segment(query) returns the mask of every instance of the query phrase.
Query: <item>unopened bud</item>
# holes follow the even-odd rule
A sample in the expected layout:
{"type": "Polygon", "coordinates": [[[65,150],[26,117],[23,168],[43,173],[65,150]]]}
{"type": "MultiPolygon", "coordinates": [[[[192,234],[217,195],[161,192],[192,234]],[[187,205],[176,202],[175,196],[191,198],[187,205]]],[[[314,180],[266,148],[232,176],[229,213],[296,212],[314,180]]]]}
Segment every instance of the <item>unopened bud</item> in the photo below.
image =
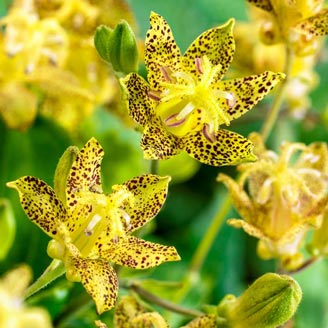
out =
{"type": "Polygon", "coordinates": [[[111,64],[114,70],[126,74],[132,72],[136,72],[138,68],[138,51],[136,39],[134,33],[128,23],[124,20],[118,24],[113,30],[103,25],[97,28],[94,38],[94,43],[97,50],[102,59],[111,64]]]}
{"type": "Polygon", "coordinates": [[[295,280],[289,276],[285,275],[280,275],[272,273],[267,273],[255,281],[236,301],[231,303],[227,315],[227,319],[229,326],[236,328],[250,327],[273,328],[281,325],[290,319],[294,314],[301,300],[302,294],[301,288],[295,280]]]}

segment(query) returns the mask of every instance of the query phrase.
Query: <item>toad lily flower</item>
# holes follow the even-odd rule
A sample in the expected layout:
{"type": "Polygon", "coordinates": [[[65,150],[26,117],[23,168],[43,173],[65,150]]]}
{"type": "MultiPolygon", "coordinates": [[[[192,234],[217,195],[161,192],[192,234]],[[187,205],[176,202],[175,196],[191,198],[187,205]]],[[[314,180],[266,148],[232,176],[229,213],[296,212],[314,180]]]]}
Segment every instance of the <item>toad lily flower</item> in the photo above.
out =
{"type": "Polygon", "coordinates": [[[161,177],[154,175],[145,175],[133,178],[121,185],[115,185],[111,194],[107,195],[103,193],[100,176],[100,166],[104,153],[102,148],[96,140],[92,138],[77,154],[68,172],[67,179],[64,184],[66,189],[62,197],[59,188],[55,191],[40,179],[30,176],[26,176],[6,185],[18,191],[23,209],[32,222],[36,224],[52,238],[48,246],[48,253],[52,258],[61,260],[65,265],[67,278],[72,281],[81,281],[86,290],[94,300],[99,313],[108,310],[114,306],[118,291],[118,281],[116,273],[109,262],[137,269],[144,269],[156,266],[163,262],[180,260],[175,248],[146,241],[130,235],[134,231],[144,225],[156,215],[166,199],[169,177],[161,177]]]}
{"type": "Polygon", "coordinates": [[[232,32],[234,21],[230,20],[222,26],[210,29],[201,34],[189,47],[184,55],[181,54],[168,24],[160,15],[151,12],[150,25],[146,38],[145,62],[148,73],[148,83],[136,73],[132,73],[120,80],[126,94],[130,116],[139,124],[144,127],[141,143],[146,159],[167,159],[184,150],[191,156],[200,162],[214,166],[225,165],[231,165],[256,159],[252,152],[253,147],[250,141],[236,133],[219,128],[223,125],[230,125],[230,122],[244,114],[259,102],[285,75],[268,72],[243,78],[223,81],[221,80],[228,68],[233,57],[235,47],[232,32]]]}
{"type": "Polygon", "coordinates": [[[260,239],[258,246],[258,254],[265,259],[274,257],[279,259],[284,267],[289,270],[295,270],[303,261],[300,249],[306,233],[312,228],[320,228],[327,201],[326,191],[327,185],[327,171],[328,151],[325,143],[314,143],[308,146],[300,143],[283,143],[281,147],[281,152],[280,156],[273,152],[262,149],[259,161],[255,163],[241,164],[238,169],[242,172],[239,184],[224,174],[220,174],[219,178],[229,189],[235,206],[244,220],[231,219],[227,222],[234,227],[242,228],[249,234],[260,239]]]}

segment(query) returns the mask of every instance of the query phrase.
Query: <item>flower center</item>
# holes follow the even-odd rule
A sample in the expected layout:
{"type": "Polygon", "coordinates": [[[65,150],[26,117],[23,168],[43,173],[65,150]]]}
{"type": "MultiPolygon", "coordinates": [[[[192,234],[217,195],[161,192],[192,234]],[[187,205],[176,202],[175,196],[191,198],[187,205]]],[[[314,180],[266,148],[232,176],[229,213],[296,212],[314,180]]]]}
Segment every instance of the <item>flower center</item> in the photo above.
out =
{"type": "Polygon", "coordinates": [[[83,199],[80,205],[84,206],[87,204],[92,206],[89,216],[74,233],[71,237],[73,243],[80,251],[82,256],[89,256],[98,238],[105,236],[107,240],[114,243],[118,242],[120,237],[125,237],[125,231],[130,225],[130,218],[128,214],[124,209],[127,204],[132,207],[134,202],[134,195],[123,185],[116,185],[112,187],[113,191],[111,194],[107,195],[90,192],[83,192],[83,199]]]}
{"type": "Polygon", "coordinates": [[[162,92],[154,91],[150,91],[148,96],[159,103],[156,108],[157,114],[161,117],[163,122],[169,131],[177,136],[183,136],[195,129],[203,130],[206,138],[212,141],[215,133],[219,128],[220,124],[230,125],[231,116],[220,105],[219,99],[224,99],[228,107],[233,108],[236,102],[235,96],[233,93],[217,89],[214,85],[221,70],[221,65],[213,66],[207,57],[195,58],[195,64],[196,76],[182,71],[172,72],[170,68],[166,67],[161,67],[161,71],[165,81],[161,83],[162,92]]]}

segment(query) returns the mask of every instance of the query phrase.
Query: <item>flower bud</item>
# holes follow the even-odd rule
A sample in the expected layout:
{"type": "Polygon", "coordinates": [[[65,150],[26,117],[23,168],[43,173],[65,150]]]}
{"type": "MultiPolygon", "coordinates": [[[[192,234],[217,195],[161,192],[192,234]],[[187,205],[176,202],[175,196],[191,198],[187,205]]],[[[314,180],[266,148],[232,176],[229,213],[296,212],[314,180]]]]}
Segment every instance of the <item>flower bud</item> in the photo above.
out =
{"type": "Polygon", "coordinates": [[[74,161],[79,150],[78,148],[74,146],[69,146],[61,157],[57,165],[54,177],[54,188],[55,192],[58,197],[63,203],[64,204],[66,204],[66,188],[67,178],[69,174],[73,161],[74,161]]]}
{"type": "Polygon", "coordinates": [[[136,40],[134,33],[128,23],[124,20],[118,24],[113,30],[103,25],[99,26],[96,31],[94,38],[94,43],[97,50],[102,59],[104,59],[107,63],[111,63],[114,70],[126,74],[137,71],[138,67],[138,52],[136,40]]]}
{"type": "Polygon", "coordinates": [[[273,328],[279,326],[290,319],[294,314],[301,300],[302,294],[301,288],[294,279],[286,275],[280,275],[272,273],[267,273],[258,279],[234,302],[230,304],[230,308],[227,314],[227,318],[229,323],[229,327],[240,328],[244,327],[273,328]]]}
{"type": "Polygon", "coordinates": [[[0,253],[0,260],[3,260],[6,256],[13,243],[15,234],[16,227],[15,220],[12,208],[10,202],[6,199],[0,199],[0,238],[1,242],[0,253]]]}

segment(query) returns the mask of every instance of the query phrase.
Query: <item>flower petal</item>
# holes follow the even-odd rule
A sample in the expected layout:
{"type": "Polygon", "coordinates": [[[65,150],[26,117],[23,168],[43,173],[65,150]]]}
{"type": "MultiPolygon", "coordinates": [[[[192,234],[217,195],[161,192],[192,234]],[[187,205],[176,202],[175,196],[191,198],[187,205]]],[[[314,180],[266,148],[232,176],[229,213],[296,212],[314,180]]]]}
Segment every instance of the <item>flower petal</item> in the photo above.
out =
{"type": "Polygon", "coordinates": [[[246,1],[253,5],[259,8],[269,12],[273,10],[272,3],[271,5],[271,0],[248,0],[246,1]]]}
{"type": "Polygon", "coordinates": [[[146,47],[145,52],[145,63],[148,73],[148,81],[153,89],[157,90],[159,82],[165,80],[160,67],[167,67],[174,71],[181,71],[180,64],[181,57],[180,50],[177,46],[170,28],[168,24],[164,18],[156,13],[152,12],[150,16],[150,28],[147,33],[145,43],[146,47]]]}
{"type": "Polygon", "coordinates": [[[18,191],[21,205],[26,214],[32,222],[39,226],[46,234],[53,238],[56,238],[58,224],[65,219],[66,212],[62,203],[57,197],[53,189],[43,181],[37,178],[30,176],[25,176],[15,181],[7,183],[8,187],[16,189],[18,191]]]}
{"type": "Polygon", "coordinates": [[[102,192],[100,171],[101,167],[101,163],[104,153],[102,148],[96,139],[91,138],[76,156],[71,168],[67,181],[66,195],[67,197],[67,204],[69,213],[69,217],[66,221],[67,228],[72,232],[76,230],[78,227],[77,221],[86,219],[86,215],[91,208],[91,204],[84,204],[79,201],[84,198],[83,192],[88,193],[93,192],[94,194],[102,192]]]}
{"type": "Polygon", "coordinates": [[[121,238],[115,243],[105,244],[98,246],[99,252],[99,256],[117,264],[137,269],[145,269],[157,266],[164,262],[171,261],[177,261],[181,259],[176,250],[173,246],[167,246],[146,241],[133,236],[128,236],[125,238],[121,238]]]}
{"type": "Polygon", "coordinates": [[[303,34],[307,34],[317,36],[323,36],[328,34],[328,9],[322,9],[319,13],[315,15],[303,20],[296,25],[295,28],[297,31],[303,34]]]}
{"type": "Polygon", "coordinates": [[[143,136],[141,140],[141,147],[144,152],[144,157],[147,159],[167,159],[181,152],[181,145],[179,139],[165,130],[162,126],[161,122],[159,117],[154,117],[149,125],[147,125],[143,132],[143,136]]]}
{"type": "Polygon", "coordinates": [[[78,257],[74,258],[74,264],[80,275],[82,284],[88,293],[93,299],[96,303],[97,311],[100,314],[106,311],[111,309],[115,304],[118,293],[118,279],[115,271],[108,262],[101,259],[85,259],[78,257]]]}
{"type": "Polygon", "coordinates": [[[198,131],[192,135],[187,136],[183,138],[183,145],[186,152],[191,156],[202,163],[214,166],[232,165],[236,165],[246,161],[252,161],[256,159],[255,155],[253,153],[253,145],[249,140],[238,134],[231,131],[221,129],[215,134],[216,140],[212,142],[207,139],[202,131],[198,131]]]}
{"type": "Polygon", "coordinates": [[[217,316],[213,314],[210,314],[202,316],[196,318],[190,322],[186,325],[181,328],[199,328],[203,327],[210,328],[214,328],[218,327],[217,322],[217,316]]]}
{"type": "Polygon", "coordinates": [[[124,207],[124,209],[130,217],[130,224],[126,230],[127,234],[143,226],[159,212],[163,205],[167,195],[168,185],[171,177],[162,177],[155,175],[147,174],[136,177],[127,181],[123,184],[134,194],[134,202],[133,207],[128,205],[124,207]]]}
{"type": "Polygon", "coordinates": [[[184,70],[196,76],[196,71],[195,58],[201,58],[206,55],[213,65],[221,65],[222,67],[217,77],[218,81],[226,72],[232,60],[235,49],[235,44],[232,32],[234,22],[233,18],[225,24],[219,27],[213,28],[206,31],[196,38],[192,44],[189,47],[183,57],[184,70]]]}
{"type": "Polygon", "coordinates": [[[235,100],[234,106],[230,107],[225,99],[218,99],[221,108],[225,108],[226,112],[230,115],[231,119],[230,120],[236,119],[244,114],[252,108],[270,92],[281,80],[285,78],[285,74],[281,73],[275,73],[268,71],[258,75],[254,75],[242,78],[220,81],[216,84],[215,88],[228,92],[233,93],[235,100]]]}
{"type": "Polygon", "coordinates": [[[129,114],[137,123],[143,126],[149,121],[149,117],[151,113],[151,109],[154,105],[153,104],[154,101],[149,98],[148,93],[150,88],[146,81],[141,77],[135,73],[131,73],[124,78],[120,80],[120,82],[124,89],[126,94],[126,99],[128,104],[128,108],[129,114]]]}
{"type": "Polygon", "coordinates": [[[241,219],[228,219],[227,222],[230,225],[236,228],[242,228],[245,232],[251,236],[255,237],[259,239],[267,240],[268,238],[260,229],[249,223],[241,219]]]}

